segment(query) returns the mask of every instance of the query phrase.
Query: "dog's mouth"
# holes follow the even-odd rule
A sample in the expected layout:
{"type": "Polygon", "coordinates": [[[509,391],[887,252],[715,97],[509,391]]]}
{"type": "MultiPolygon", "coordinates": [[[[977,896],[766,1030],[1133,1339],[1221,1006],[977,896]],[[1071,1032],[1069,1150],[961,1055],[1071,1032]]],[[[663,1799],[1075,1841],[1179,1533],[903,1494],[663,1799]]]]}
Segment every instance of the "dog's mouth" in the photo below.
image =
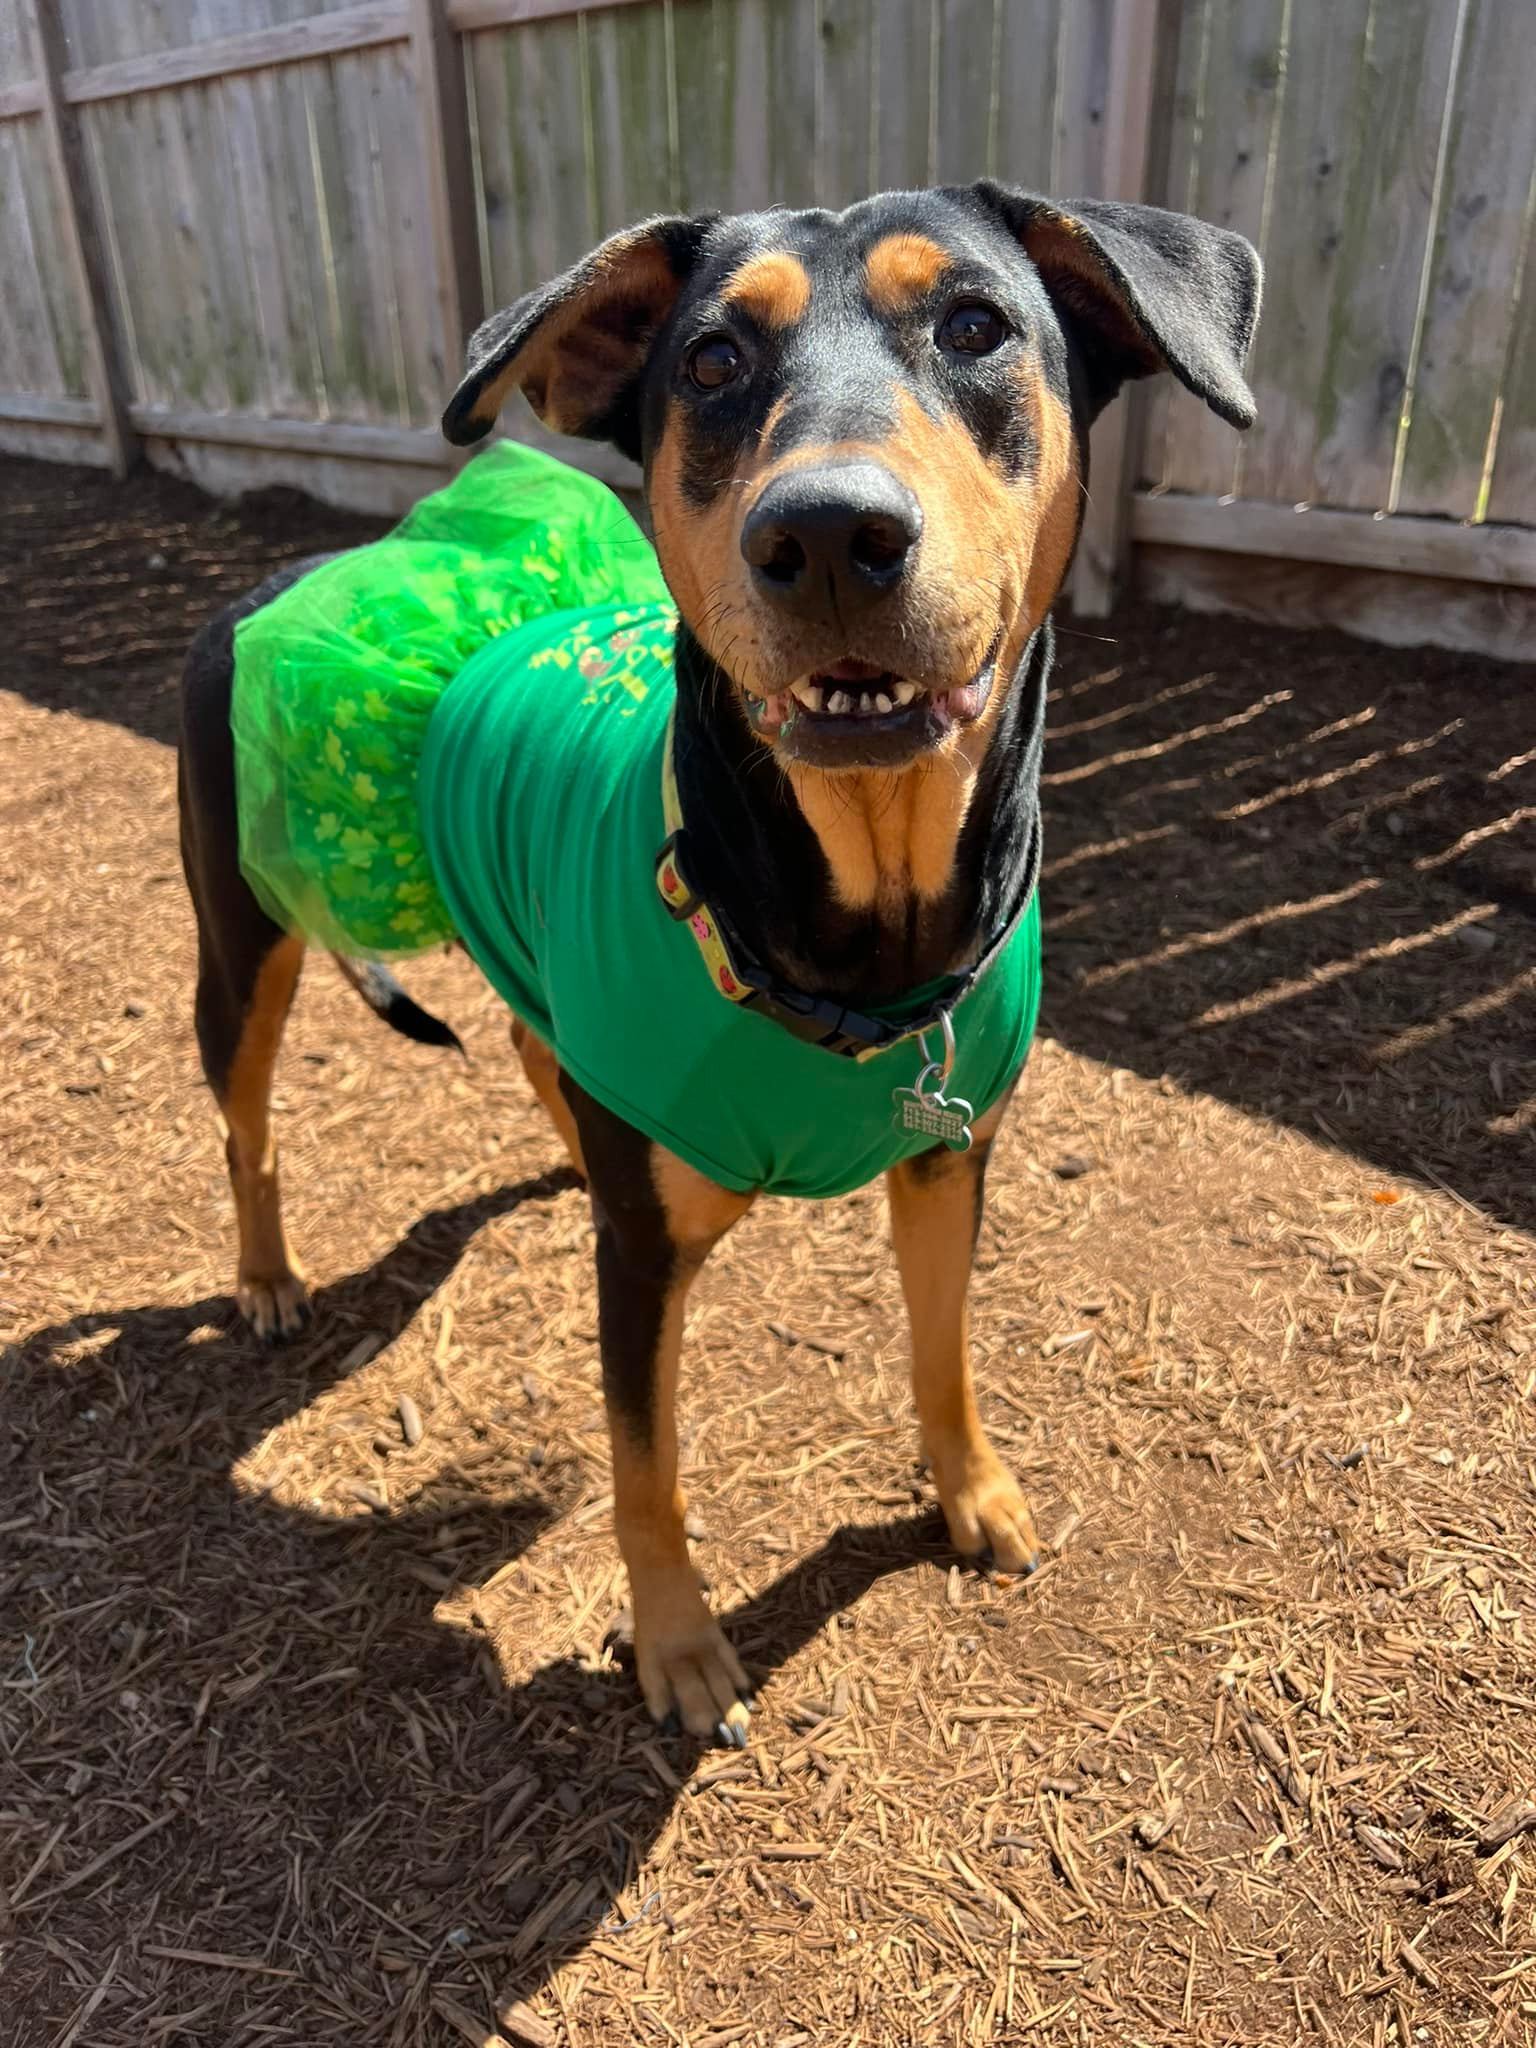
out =
{"type": "Polygon", "coordinates": [[[896,766],[939,744],[958,727],[975,722],[986,708],[995,679],[1001,633],[982,665],[968,681],[936,688],[852,656],[794,681],[787,689],[762,697],[747,697],[749,714],[758,733],[794,757],[824,767],[896,766]]]}

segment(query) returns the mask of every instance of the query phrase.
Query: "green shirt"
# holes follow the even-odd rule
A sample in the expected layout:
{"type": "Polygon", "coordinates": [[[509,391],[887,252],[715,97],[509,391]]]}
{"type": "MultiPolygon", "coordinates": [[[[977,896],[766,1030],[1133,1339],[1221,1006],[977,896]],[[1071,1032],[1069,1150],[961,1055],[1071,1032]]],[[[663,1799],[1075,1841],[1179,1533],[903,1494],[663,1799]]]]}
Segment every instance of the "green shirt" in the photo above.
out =
{"type": "MultiPolygon", "coordinates": [[[[471,657],[434,708],[427,731],[418,787],[423,833],[436,882],[468,951],[506,1002],[550,1046],[577,1083],[610,1110],[725,1188],[832,1198],[861,1186],[933,1140],[898,1128],[892,1090],[911,1087],[924,1061],[914,1038],[859,1062],[798,1041],[780,1025],[720,995],[688,926],[673,919],[657,890],[654,861],[664,838],[662,762],[673,698],[673,611],[654,605],[552,614],[493,640],[471,657]]],[[[1035,1026],[1040,988],[1040,925],[1036,898],[997,959],[953,1013],[958,1052],[948,1091],[969,1101],[977,1117],[999,1097],[1024,1059],[1035,1026]]]]}

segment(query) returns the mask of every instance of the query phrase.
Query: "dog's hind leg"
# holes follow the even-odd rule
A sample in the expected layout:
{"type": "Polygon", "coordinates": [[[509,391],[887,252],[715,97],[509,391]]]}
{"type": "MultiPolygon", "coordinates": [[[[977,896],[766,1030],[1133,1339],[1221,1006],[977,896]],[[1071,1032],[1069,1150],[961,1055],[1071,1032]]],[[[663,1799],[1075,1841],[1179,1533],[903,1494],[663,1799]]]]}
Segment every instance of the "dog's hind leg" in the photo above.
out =
{"type": "Polygon", "coordinates": [[[298,938],[280,935],[260,959],[233,976],[226,961],[211,959],[205,942],[200,964],[196,1008],[197,1032],[205,1069],[226,1127],[226,1154],[238,1225],[237,1301],[255,1336],[269,1342],[295,1335],[309,1319],[309,1304],[302,1271],[289,1248],[282,1223],[276,1147],[271,1130],[270,1089],[281,1038],[302,965],[304,946],[298,938]]]}
{"type": "Polygon", "coordinates": [[[197,922],[198,962],[195,1021],[203,1068],[225,1122],[227,1156],[238,1221],[237,1298],[255,1335],[269,1341],[292,1336],[309,1318],[304,1278],[284,1239],[269,1105],[272,1074],[305,948],[266,915],[241,871],[230,703],[235,621],[300,571],[300,564],[211,621],[193,641],[184,682],[182,740],[178,769],[182,857],[197,922]]]}

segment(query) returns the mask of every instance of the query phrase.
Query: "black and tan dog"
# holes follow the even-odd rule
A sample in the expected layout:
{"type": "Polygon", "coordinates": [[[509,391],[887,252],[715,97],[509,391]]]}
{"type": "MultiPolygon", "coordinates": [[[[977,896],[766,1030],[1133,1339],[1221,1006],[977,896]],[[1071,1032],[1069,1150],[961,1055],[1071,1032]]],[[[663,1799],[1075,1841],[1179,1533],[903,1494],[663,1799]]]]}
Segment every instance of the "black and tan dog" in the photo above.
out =
{"type": "MultiPolygon", "coordinates": [[[[1085,496],[1087,427],[1127,380],[1167,370],[1236,427],[1253,417],[1241,367],[1257,316],[1259,263],[1242,238],[1151,208],[1096,202],[1062,206],[983,182],[972,187],[879,196],[839,214],[816,211],[654,221],[608,241],[569,273],[485,323],[443,424],[453,441],[478,440],[516,387],[550,427],[611,442],[642,463],[657,551],[681,615],[676,656],[678,755],[693,882],[783,985],[844,1004],[879,1005],[976,959],[1038,861],[1036,738],[1049,655],[1048,612],[1071,562],[1085,496]]],[[[516,1032],[524,1063],[592,1190],[603,1376],[613,1444],[617,1534],[632,1584],[639,1678],[652,1713],[744,1741],[748,1679],[705,1605],[686,1546],[673,1414],[684,1303],[693,1275],[753,1197],[719,1188],[592,1100],[526,1030],[516,1032]]],[[[266,919],[239,871],[229,713],[233,624],[301,573],[289,570],[204,629],[189,660],[181,770],[183,842],[201,942],[196,1024],[206,1072],[223,1112],[239,1228],[238,1302],[258,1335],[289,1335],[307,1316],[303,1279],[283,1235],[268,1090],[304,947],[266,919]]],[[[1027,1502],[981,1431],[968,1360],[966,1295],[988,1151],[1009,1091],[979,1121],[971,1150],[933,1149],[888,1174],[893,1233],[911,1324],[913,1387],[924,1447],[955,1545],[1012,1573],[1030,1567],[1036,1543],[1027,1502]]],[[[446,1036],[375,969],[352,978],[410,1036],[446,1036]]]]}

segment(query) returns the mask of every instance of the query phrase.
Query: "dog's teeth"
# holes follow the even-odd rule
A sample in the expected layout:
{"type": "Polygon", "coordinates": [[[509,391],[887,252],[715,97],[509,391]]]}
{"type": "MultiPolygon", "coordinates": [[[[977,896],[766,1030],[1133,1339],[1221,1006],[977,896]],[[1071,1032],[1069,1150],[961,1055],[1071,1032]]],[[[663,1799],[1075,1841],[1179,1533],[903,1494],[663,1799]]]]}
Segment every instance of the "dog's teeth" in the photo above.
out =
{"type": "Polygon", "coordinates": [[[831,693],[826,706],[828,712],[833,716],[846,715],[852,708],[852,700],[847,692],[838,690],[831,693]]]}
{"type": "Polygon", "coordinates": [[[824,693],[822,687],[811,683],[797,685],[795,693],[808,710],[814,713],[820,713],[823,707],[824,693]]]}
{"type": "Polygon", "coordinates": [[[900,680],[894,686],[894,697],[897,705],[904,707],[910,704],[918,694],[918,686],[909,680],[900,680]]]}
{"type": "Polygon", "coordinates": [[[883,715],[891,712],[893,708],[892,698],[883,691],[876,693],[874,701],[877,712],[883,715]]]}

